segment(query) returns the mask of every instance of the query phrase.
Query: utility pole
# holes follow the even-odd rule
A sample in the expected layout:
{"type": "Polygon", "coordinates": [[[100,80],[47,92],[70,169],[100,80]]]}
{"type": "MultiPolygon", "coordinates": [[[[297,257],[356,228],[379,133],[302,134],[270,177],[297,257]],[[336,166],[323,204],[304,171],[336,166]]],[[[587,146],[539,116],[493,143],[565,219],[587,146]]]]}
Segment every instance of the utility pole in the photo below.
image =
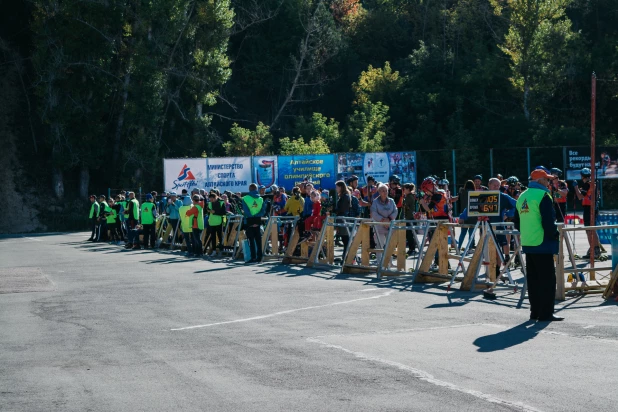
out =
{"type": "MultiPolygon", "coordinates": [[[[596,169],[595,164],[596,158],[595,154],[596,134],[595,124],[596,118],[596,73],[593,71],[591,79],[591,152],[591,182],[590,189],[591,193],[590,222],[591,226],[595,226],[595,217],[597,197],[596,194],[596,169]]],[[[592,242],[590,249],[590,256],[591,268],[594,268],[594,257],[597,244],[597,235],[596,231],[593,231],[592,242]]],[[[594,270],[591,274],[591,279],[594,279],[594,270]]]]}

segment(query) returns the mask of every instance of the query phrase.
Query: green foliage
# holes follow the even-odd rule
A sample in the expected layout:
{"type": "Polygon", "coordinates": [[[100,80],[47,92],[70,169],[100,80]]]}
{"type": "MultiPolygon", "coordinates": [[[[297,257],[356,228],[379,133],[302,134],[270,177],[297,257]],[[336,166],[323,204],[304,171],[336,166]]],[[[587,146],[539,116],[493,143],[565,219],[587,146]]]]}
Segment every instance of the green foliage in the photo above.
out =
{"type": "Polygon", "coordinates": [[[328,119],[320,113],[313,113],[312,118],[308,121],[302,117],[298,118],[295,128],[295,134],[298,136],[302,136],[306,139],[313,140],[318,138],[323,140],[328,147],[335,148],[341,146],[339,126],[339,122],[337,122],[333,119],[328,119]]]}
{"type": "Polygon", "coordinates": [[[306,154],[326,154],[331,153],[327,144],[321,137],[315,138],[306,143],[302,136],[296,139],[285,137],[280,139],[280,147],[279,154],[283,155],[306,154]]]}
{"type": "Polygon", "coordinates": [[[353,114],[349,119],[347,132],[349,149],[350,151],[367,152],[379,152],[384,150],[383,143],[389,130],[386,124],[389,120],[388,113],[389,107],[380,102],[373,103],[367,102],[360,105],[359,110],[355,110],[353,114]]]}
{"type": "Polygon", "coordinates": [[[571,30],[571,22],[566,15],[566,9],[572,0],[508,0],[504,6],[501,1],[493,0],[495,8],[497,14],[509,13],[510,25],[504,42],[500,47],[502,51],[510,57],[512,74],[511,81],[516,89],[523,93],[523,108],[526,118],[530,119],[530,99],[536,97],[541,102],[545,101],[543,95],[551,96],[559,83],[566,78],[566,65],[569,59],[568,50],[569,43],[576,36],[571,30]]]}
{"type": "Polygon", "coordinates": [[[227,156],[255,156],[271,154],[272,140],[272,135],[270,134],[269,127],[259,122],[254,131],[241,127],[234,123],[229,133],[231,140],[223,144],[224,149],[227,156]]]}
{"type": "MultiPolygon", "coordinates": [[[[594,70],[601,80],[597,93],[597,141],[615,143],[618,126],[618,47],[618,11],[615,0],[258,0],[166,0],[139,2],[33,0],[24,2],[26,13],[16,14],[6,38],[17,43],[24,66],[23,88],[31,103],[31,115],[15,120],[18,141],[38,143],[39,154],[32,164],[76,177],[83,168],[90,171],[92,186],[100,189],[119,184],[130,186],[159,184],[162,157],[199,156],[205,149],[209,156],[269,153],[305,153],[350,151],[458,149],[459,172],[468,174],[487,163],[486,149],[539,145],[581,145],[588,140],[590,127],[590,75],[594,70]],[[259,125],[254,129],[241,128],[248,123],[259,125]]],[[[421,173],[436,173],[450,163],[449,153],[420,157],[421,173]]],[[[27,155],[34,144],[21,149],[27,155]]]]}

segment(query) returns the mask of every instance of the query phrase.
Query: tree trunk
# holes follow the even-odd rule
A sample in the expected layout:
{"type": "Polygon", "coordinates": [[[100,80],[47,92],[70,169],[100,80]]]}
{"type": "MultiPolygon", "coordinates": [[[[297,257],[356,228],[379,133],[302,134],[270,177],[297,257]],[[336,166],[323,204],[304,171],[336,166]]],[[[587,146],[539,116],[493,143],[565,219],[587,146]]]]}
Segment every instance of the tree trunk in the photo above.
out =
{"type": "Polygon", "coordinates": [[[113,170],[116,171],[116,165],[118,164],[119,154],[120,150],[122,133],[124,121],[124,114],[126,109],[126,105],[128,97],[128,90],[130,83],[130,73],[127,72],[124,76],[122,98],[122,102],[120,110],[118,117],[113,148],[113,158],[112,158],[114,167],[113,170]]]}
{"type": "Polygon", "coordinates": [[[89,174],[89,170],[87,166],[83,165],[82,165],[80,173],[80,181],[79,190],[80,196],[82,199],[86,199],[88,195],[89,181],[90,177],[89,174]]]}
{"type": "Polygon", "coordinates": [[[62,170],[55,168],[54,168],[52,172],[52,182],[55,195],[58,200],[62,200],[64,197],[64,189],[63,174],[62,170]]]}
{"type": "Polygon", "coordinates": [[[528,81],[524,81],[524,100],[523,105],[524,113],[526,120],[530,121],[530,113],[528,105],[528,100],[529,96],[530,88],[528,81]]]}

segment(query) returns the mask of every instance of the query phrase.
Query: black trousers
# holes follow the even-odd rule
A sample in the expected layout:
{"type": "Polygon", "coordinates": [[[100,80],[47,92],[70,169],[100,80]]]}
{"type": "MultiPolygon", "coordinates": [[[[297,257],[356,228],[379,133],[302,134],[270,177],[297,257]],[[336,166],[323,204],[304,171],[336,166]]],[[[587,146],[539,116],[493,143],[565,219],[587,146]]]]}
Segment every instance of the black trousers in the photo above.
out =
{"type": "Polygon", "coordinates": [[[150,243],[150,247],[154,249],[156,242],[155,223],[151,224],[143,224],[143,244],[144,248],[148,247],[149,242],[150,243]]]}
{"type": "Polygon", "coordinates": [[[262,245],[262,236],[261,231],[259,225],[245,227],[245,233],[249,243],[251,255],[251,259],[254,259],[261,262],[263,256],[262,245]]]}
{"type": "Polygon", "coordinates": [[[554,206],[556,217],[556,221],[560,223],[564,222],[564,218],[566,215],[566,203],[560,203],[556,202],[555,201],[554,206]]]}
{"type": "Polygon", "coordinates": [[[531,312],[531,316],[541,319],[551,317],[554,312],[554,306],[556,286],[556,279],[553,254],[534,254],[526,253],[526,264],[528,293],[531,312]]]}
{"type": "Polygon", "coordinates": [[[208,226],[208,230],[210,237],[210,243],[212,251],[214,251],[218,248],[220,251],[222,248],[222,240],[223,238],[222,225],[217,225],[213,226],[208,226]],[[218,243],[217,241],[218,238],[218,243]]]}
{"type": "MultiPolygon", "coordinates": [[[[417,239],[415,234],[413,230],[406,230],[406,238],[408,246],[408,249],[411,251],[417,249],[417,239]]],[[[412,226],[412,222],[407,224],[408,227],[412,226]]]]}
{"type": "Polygon", "coordinates": [[[122,234],[120,221],[117,220],[117,221],[111,224],[108,224],[109,229],[110,233],[110,241],[119,241],[123,239],[122,234]]]}
{"type": "MultiPolygon", "coordinates": [[[[178,225],[178,219],[169,219],[169,223],[167,224],[170,224],[172,228],[172,231],[170,232],[172,235],[176,234],[176,238],[178,237],[178,235],[181,231],[179,226],[178,225]],[[179,231],[175,232],[177,228],[178,226],[178,230],[179,231]]],[[[176,239],[172,239],[174,244],[176,241],[176,239]]],[[[167,241],[167,239],[164,240],[167,241]]]]}
{"type": "Polygon", "coordinates": [[[96,240],[98,237],[97,231],[98,227],[98,224],[96,218],[91,218],[90,220],[91,234],[90,239],[92,239],[96,240]]]}
{"type": "Polygon", "coordinates": [[[97,230],[98,234],[96,240],[99,241],[107,241],[108,239],[108,228],[107,221],[103,218],[98,222],[98,226],[97,230]]]}

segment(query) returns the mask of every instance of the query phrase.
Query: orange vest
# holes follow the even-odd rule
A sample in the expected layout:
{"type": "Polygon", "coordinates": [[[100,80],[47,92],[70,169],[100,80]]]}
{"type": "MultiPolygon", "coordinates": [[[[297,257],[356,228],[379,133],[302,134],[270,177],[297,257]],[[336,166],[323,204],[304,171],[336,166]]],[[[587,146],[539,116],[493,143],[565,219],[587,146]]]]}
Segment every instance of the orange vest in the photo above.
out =
{"type": "MultiPolygon", "coordinates": [[[[565,203],[567,202],[567,198],[565,195],[564,197],[559,193],[558,189],[556,189],[552,187],[552,196],[554,199],[556,203],[565,203]]],[[[559,181],[558,184],[559,189],[563,189],[566,187],[566,183],[563,181],[559,181]]]]}
{"type": "Polygon", "coordinates": [[[432,215],[434,218],[437,217],[448,217],[448,199],[446,194],[443,190],[439,190],[434,193],[434,195],[437,194],[441,195],[441,201],[436,204],[432,210],[432,215]]]}

